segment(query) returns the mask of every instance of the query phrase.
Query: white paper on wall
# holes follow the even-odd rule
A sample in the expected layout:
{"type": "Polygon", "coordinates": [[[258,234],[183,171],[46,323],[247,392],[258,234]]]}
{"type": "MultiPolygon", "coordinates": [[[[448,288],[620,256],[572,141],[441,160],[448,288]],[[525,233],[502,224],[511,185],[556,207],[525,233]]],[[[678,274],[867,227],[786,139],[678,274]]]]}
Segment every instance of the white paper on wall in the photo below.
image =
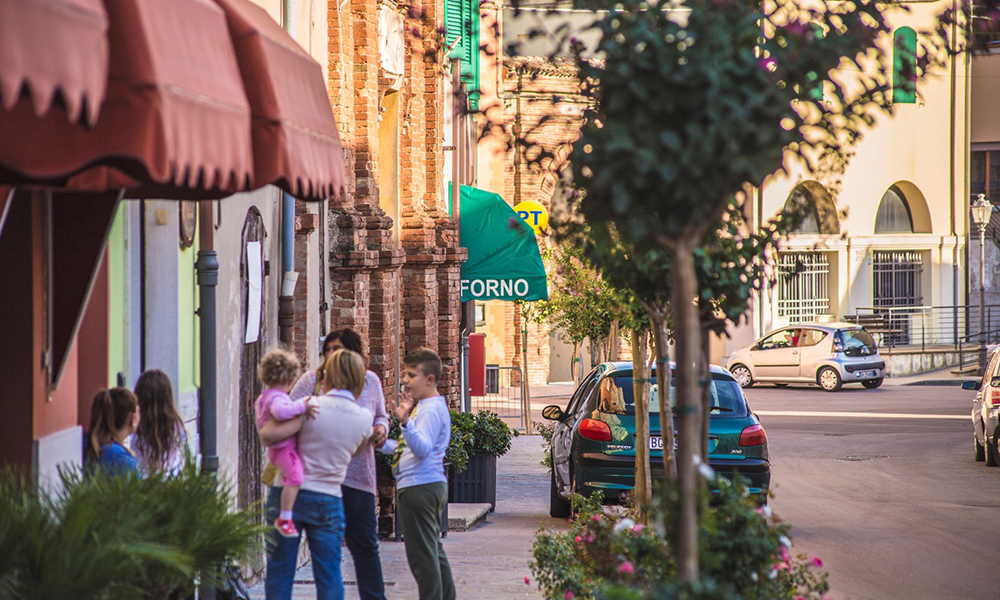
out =
{"type": "Polygon", "coordinates": [[[261,319],[262,295],[262,278],[263,272],[261,242],[249,242],[246,249],[247,253],[248,301],[245,344],[255,343],[259,338],[261,319]]]}

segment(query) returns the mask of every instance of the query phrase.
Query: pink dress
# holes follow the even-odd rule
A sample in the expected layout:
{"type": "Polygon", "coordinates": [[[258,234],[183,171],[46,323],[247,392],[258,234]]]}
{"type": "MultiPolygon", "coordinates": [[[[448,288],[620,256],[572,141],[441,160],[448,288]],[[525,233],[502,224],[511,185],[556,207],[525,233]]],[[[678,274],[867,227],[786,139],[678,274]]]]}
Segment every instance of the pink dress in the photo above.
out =
{"type": "MultiPolygon", "coordinates": [[[[293,401],[286,393],[278,389],[270,388],[263,391],[255,404],[256,425],[259,431],[271,420],[284,421],[300,416],[306,412],[306,399],[293,401]]],[[[297,451],[297,438],[293,436],[272,445],[268,449],[268,460],[282,472],[282,486],[301,486],[303,482],[303,467],[297,451]]]]}

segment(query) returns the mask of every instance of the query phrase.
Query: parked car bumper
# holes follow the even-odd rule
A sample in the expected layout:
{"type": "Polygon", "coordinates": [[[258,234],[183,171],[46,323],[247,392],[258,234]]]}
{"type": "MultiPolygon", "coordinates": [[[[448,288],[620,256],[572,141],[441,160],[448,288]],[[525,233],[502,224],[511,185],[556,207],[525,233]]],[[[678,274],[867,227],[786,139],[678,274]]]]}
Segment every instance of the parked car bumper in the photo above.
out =
{"type": "Polygon", "coordinates": [[[854,363],[846,361],[842,363],[838,362],[834,363],[840,374],[842,381],[847,382],[856,382],[883,378],[885,374],[885,361],[881,361],[868,363],[862,362],[854,363]]]}
{"type": "MultiPolygon", "coordinates": [[[[623,494],[631,491],[634,486],[635,464],[632,456],[611,456],[600,453],[583,453],[580,457],[575,475],[577,493],[587,496],[596,491],[602,491],[606,501],[618,501],[623,494]]],[[[748,480],[749,491],[754,494],[766,494],[769,489],[770,479],[770,462],[763,459],[748,458],[741,460],[710,459],[709,465],[719,474],[731,480],[737,474],[748,480]]],[[[651,458],[652,478],[662,478],[664,472],[662,459],[651,458]]]]}

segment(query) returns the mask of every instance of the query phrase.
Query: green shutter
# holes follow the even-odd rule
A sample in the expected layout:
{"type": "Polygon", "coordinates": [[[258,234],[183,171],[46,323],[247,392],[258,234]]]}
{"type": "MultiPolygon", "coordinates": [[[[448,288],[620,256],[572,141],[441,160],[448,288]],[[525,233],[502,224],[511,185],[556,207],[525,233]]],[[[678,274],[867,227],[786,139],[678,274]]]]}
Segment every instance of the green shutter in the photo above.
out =
{"type": "Polygon", "coordinates": [[[893,102],[913,104],[916,100],[916,86],[917,72],[916,68],[917,46],[917,39],[916,32],[910,27],[901,27],[895,31],[893,41],[893,102]]]}
{"type": "Polygon", "coordinates": [[[478,110],[480,79],[480,23],[479,0],[444,0],[444,21],[446,42],[449,47],[454,44],[457,37],[461,34],[461,39],[449,55],[461,61],[461,80],[465,85],[469,95],[470,109],[478,110]]]}

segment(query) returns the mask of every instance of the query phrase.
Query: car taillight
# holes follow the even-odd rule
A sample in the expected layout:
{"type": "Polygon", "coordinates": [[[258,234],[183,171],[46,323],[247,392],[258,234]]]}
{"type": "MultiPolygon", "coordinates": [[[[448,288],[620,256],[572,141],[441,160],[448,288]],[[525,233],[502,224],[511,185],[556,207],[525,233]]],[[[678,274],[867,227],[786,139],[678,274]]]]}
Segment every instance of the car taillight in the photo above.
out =
{"type": "Polygon", "coordinates": [[[586,439],[603,442],[608,442],[612,441],[612,435],[609,425],[605,422],[593,419],[585,419],[581,421],[578,432],[586,439]]]}
{"type": "Polygon", "coordinates": [[[758,446],[766,443],[767,439],[766,433],[762,426],[758,425],[752,425],[743,429],[740,436],[739,443],[740,446],[758,446]]]}

